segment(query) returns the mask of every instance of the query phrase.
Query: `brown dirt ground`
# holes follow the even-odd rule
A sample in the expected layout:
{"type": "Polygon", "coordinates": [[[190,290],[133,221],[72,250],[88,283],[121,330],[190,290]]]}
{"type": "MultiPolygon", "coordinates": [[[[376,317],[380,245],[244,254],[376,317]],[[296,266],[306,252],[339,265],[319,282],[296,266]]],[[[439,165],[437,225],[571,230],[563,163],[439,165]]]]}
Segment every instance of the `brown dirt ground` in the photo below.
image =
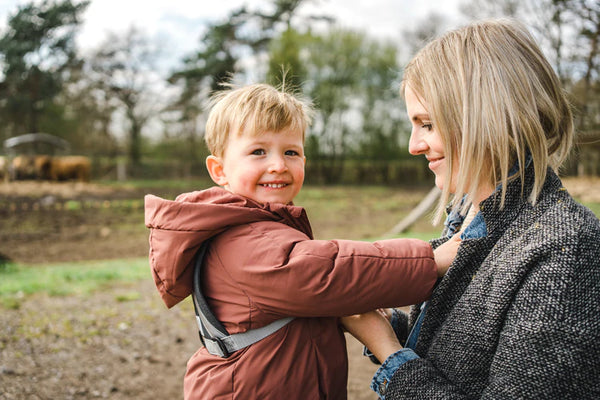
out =
{"type": "MultiPolygon", "coordinates": [[[[20,299],[18,309],[0,309],[0,400],[19,399],[182,399],[182,379],[187,359],[195,352],[199,344],[191,303],[187,301],[168,311],[162,303],[150,278],[141,282],[112,286],[91,295],[51,296],[40,294],[20,299]]],[[[116,258],[146,257],[147,251],[147,232],[143,224],[142,195],[151,192],[170,198],[176,194],[150,188],[114,187],[93,184],[21,182],[0,184],[0,262],[5,259],[26,263],[39,263],[116,258]]],[[[377,198],[356,198],[344,209],[313,219],[314,236],[321,238],[342,237],[354,238],[375,237],[390,228],[389,211],[377,212],[376,205],[386,202],[407,203],[405,213],[427,192],[426,188],[397,195],[398,190],[382,191],[377,198]]],[[[351,337],[347,337],[350,363],[349,400],[373,399],[377,397],[367,388],[376,366],[360,355],[361,345],[351,337]]],[[[565,185],[573,195],[583,201],[600,201],[600,179],[565,179],[565,185]]],[[[350,196],[360,197],[361,189],[356,187],[350,196]]],[[[331,197],[339,193],[332,189],[331,197]]]]}

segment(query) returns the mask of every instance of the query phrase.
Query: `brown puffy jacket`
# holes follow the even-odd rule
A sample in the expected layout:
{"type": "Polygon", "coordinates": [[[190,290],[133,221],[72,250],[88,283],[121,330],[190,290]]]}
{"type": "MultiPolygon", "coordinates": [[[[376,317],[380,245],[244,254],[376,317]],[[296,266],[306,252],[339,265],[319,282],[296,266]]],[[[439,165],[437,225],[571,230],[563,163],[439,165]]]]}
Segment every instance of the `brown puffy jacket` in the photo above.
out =
{"type": "Polygon", "coordinates": [[[202,346],[189,361],[184,382],[185,399],[346,399],[347,361],[344,335],[336,317],[368,311],[377,308],[412,304],[427,299],[437,278],[432,249],[428,243],[411,239],[391,239],[372,243],[344,240],[312,240],[312,232],[304,209],[291,205],[261,204],[219,188],[180,195],[174,202],[149,195],[145,198],[145,222],[150,229],[150,263],[154,279],[161,296],[167,306],[172,307],[192,293],[192,260],[201,243],[210,238],[211,244],[206,256],[203,279],[203,291],[214,313],[231,334],[264,326],[278,319],[293,316],[297,318],[270,336],[224,359],[210,354],[202,346]]]}

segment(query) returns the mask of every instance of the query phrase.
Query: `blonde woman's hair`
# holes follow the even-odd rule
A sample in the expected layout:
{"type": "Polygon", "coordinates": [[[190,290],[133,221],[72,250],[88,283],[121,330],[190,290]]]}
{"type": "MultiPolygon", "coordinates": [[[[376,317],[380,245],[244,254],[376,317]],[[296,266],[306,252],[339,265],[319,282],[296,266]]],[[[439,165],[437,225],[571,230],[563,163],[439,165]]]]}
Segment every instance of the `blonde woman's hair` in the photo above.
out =
{"type": "Polygon", "coordinates": [[[311,103],[288,91],[283,87],[279,89],[266,84],[254,84],[236,88],[231,87],[225,90],[215,93],[211,98],[211,108],[206,125],[205,136],[206,144],[213,155],[220,157],[224,155],[229,136],[242,134],[259,135],[267,131],[278,132],[287,129],[302,132],[303,142],[306,129],[310,124],[313,112],[311,103]]]}
{"type": "MultiPolygon", "coordinates": [[[[457,209],[459,201],[466,193],[468,201],[464,205],[465,209],[473,202],[477,189],[485,185],[493,187],[502,184],[500,207],[504,206],[510,168],[517,162],[523,191],[526,156],[531,155],[534,171],[534,184],[528,198],[531,203],[535,203],[545,180],[548,165],[557,170],[568,155],[573,139],[573,124],[571,110],[558,78],[528,30],[519,22],[507,18],[477,22],[450,32],[431,42],[418,52],[405,69],[402,86],[402,94],[408,85],[428,106],[433,125],[444,141],[447,166],[446,182],[450,182],[452,174],[458,167],[453,205],[457,209]]],[[[450,197],[449,186],[445,184],[435,220],[440,218],[450,197]]]]}

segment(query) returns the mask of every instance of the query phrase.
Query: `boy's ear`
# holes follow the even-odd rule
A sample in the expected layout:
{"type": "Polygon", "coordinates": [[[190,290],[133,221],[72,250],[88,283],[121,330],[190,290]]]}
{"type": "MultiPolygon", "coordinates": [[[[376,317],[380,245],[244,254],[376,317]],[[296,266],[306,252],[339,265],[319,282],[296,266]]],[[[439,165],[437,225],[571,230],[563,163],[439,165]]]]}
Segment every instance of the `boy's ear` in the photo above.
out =
{"type": "Polygon", "coordinates": [[[227,178],[224,172],[222,158],[211,155],[206,158],[206,166],[208,171],[211,178],[217,185],[222,186],[228,185],[227,178]]]}

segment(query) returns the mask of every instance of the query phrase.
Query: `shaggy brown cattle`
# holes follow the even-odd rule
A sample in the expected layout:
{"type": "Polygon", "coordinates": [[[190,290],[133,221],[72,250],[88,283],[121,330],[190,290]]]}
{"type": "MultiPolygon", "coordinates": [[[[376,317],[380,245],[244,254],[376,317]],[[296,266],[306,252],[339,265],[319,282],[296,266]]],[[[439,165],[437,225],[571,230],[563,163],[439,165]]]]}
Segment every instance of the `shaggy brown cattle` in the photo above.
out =
{"type": "Polygon", "coordinates": [[[42,180],[51,180],[51,168],[53,160],[51,156],[45,155],[38,155],[40,156],[35,156],[34,161],[35,168],[36,174],[36,178],[42,180]]]}
{"type": "Polygon", "coordinates": [[[28,180],[32,179],[43,180],[47,180],[51,179],[50,173],[52,162],[52,157],[47,155],[38,155],[34,156],[30,155],[22,155],[14,157],[10,165],[10,178],[14,180],[28,180]]]}
{"type": "Polygon", "coordinates": [[[38,178],[36,167],[35,156],[21,155],[16,157],[12,160],[11,167],[11,179],[17,180],[36,179],[38,178]]]}
{"type": "Polygon", "coordinates": [[[61,157],[56,157],[52,158],[49,170],[49,178],[56,181],[75,180],[85,182],[89,181],[90,177],[91,163],[89,158],[82,156],[63,156],[61,157]]]}
{"type": "Polygon", "coordinates": [[[6,157],[4,156],[0,156],[0,180],[7,180],[8,178],[8,161],[6,157]]]}
{"type": "Polygon", "coordinates": [[[60,181],[72,180],[76,180],[85,182],[89,181],[91,165],[89,158],[82,156],[71,156],[53,157],[46,155],[29,156],[28,154],[14,157],[11,164],[11,179],[18,180],[25,180],[30,179],[60,181]]]}

